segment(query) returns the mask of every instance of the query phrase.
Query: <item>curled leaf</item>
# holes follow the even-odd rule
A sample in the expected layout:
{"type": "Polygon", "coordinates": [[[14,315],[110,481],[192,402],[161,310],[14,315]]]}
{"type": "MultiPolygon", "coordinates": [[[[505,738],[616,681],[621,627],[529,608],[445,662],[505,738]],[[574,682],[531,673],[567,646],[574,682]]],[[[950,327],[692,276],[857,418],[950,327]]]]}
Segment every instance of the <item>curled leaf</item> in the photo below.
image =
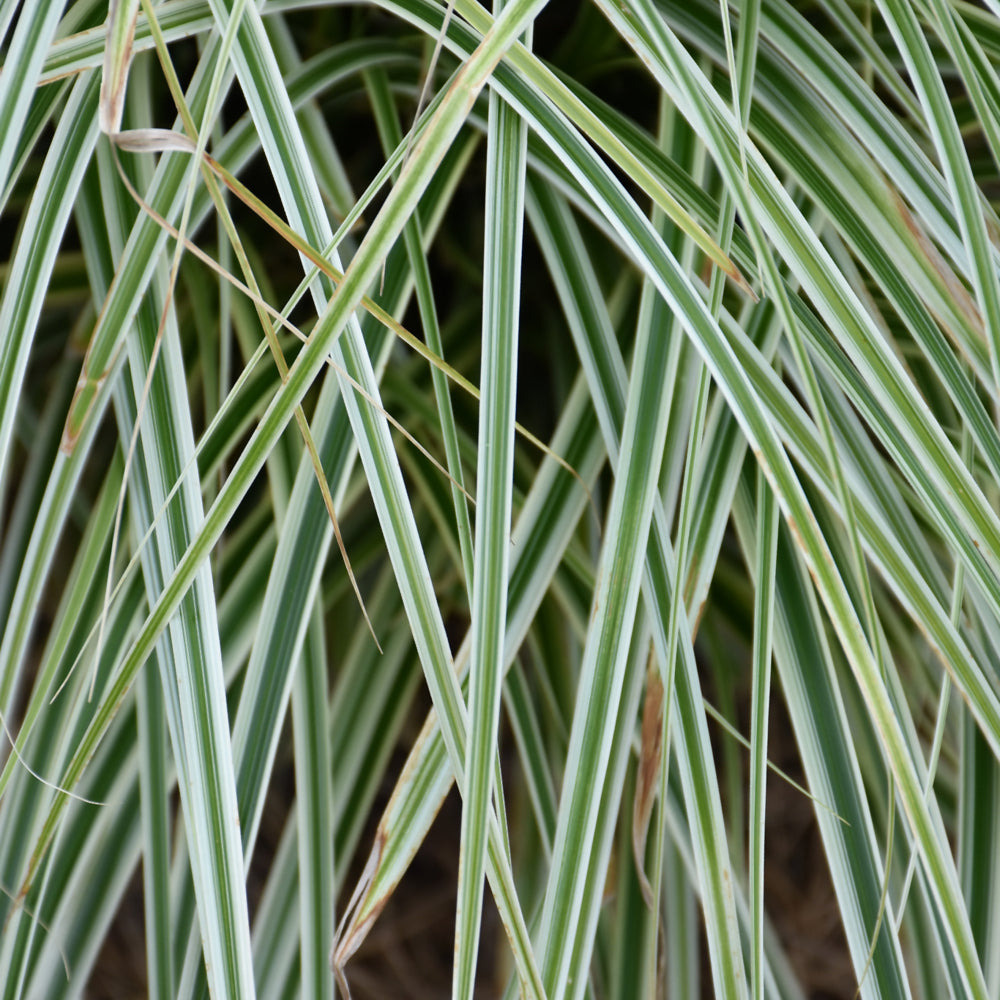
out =
{"type": "Polygon", "coordinates": [[[123,112],[125,87],[132,56],[132,49],[140,0],[110,0],[108,17],[107,41],[104,58],[99,113],[100,130],[110,136],[116,135],[120,129],[123,112]]]}
{"type": "Polygon", "coordinates": [[[144,128],[117,132],[112,137],[114,143],[122,150],[135,153],[154,152],[158,153],[173,152],[195,153],[197,149],[196,145],[186,134],[172,130],[155,128],[144,128]]]}

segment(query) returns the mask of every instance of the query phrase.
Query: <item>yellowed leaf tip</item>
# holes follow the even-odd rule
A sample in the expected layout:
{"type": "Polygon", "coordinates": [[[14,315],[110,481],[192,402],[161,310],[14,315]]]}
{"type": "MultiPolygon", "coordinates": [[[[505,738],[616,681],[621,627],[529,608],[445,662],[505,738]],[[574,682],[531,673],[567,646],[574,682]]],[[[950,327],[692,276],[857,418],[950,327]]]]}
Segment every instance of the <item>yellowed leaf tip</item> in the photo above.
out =
{"type": "Polygon", "coordinates": [[[759,302],[759,297],[751,286],[744,277],[742,273],[731,260],[726,270],[727,273],[738,287],[749,295],[752,301],[755,303],[759,302]]]}

